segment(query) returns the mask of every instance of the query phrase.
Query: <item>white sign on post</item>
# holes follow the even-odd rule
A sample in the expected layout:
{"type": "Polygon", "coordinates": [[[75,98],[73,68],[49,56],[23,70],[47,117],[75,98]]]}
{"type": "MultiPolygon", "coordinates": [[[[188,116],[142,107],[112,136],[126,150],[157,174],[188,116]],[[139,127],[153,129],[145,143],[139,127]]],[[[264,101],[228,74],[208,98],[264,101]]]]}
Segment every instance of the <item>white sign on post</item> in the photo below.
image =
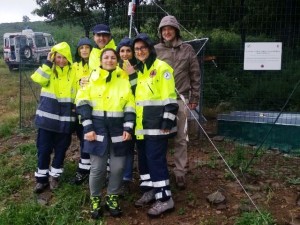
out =
{"type": "Polygon", "coordinates": [[[244,70],[281,70],[282,52],[282,42],[246,42],[245,44],[244,57],[244,70]]]}

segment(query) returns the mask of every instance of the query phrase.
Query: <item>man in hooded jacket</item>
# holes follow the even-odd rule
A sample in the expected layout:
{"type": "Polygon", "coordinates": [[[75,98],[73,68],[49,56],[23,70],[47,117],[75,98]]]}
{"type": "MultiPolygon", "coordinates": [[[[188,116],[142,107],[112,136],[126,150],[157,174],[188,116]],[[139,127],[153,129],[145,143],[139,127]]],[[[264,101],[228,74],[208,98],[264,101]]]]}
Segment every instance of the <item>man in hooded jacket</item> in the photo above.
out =
{"type": "Polygon", "coordinates": [[[174,159],[175,165],[174,172],[176,179],[176,184],[180,189],[184,189],[186,184],[185,177],[187,170],[188,159],[187,152],[187,143],[188,139],[187,132],[187,119],[188,111],[185,104],[192,110],[196,109],[199,101],[200,91],[200,69],[196,54],[192,46],[182,41],[180,34],[180,29],[178,21],[174,16],[169,15],[164,17],[163,17],[159,25],[160,43],[155,46],[157,57],[171,65],[174,70],[175,84],[178,96],[177,101],[179,108],[177,116],[177,135],[174,140],[174,159]]]}

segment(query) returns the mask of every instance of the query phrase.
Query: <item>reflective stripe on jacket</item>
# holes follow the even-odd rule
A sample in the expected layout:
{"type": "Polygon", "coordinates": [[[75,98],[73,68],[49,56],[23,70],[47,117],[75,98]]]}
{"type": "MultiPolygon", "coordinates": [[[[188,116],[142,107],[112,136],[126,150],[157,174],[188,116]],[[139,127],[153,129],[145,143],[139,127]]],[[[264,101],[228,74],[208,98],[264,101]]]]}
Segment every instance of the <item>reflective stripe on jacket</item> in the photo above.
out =
{"type": "Polygon", "coordinates": [[[131,86],[128,79],[128,75],[121,69],[118,66],[115,71],[109,72],[100,68],[97,69],[92,72],[88,85],[79,90],[76,99],[76,105],[78,114],[80,114],[82,123],[84,128],[84,134],[94,130],[97,136],[97,140],[92,142],[88,141],[85,142],[85,151],[91,154],[99,155],[103,155],[108,146],[110,139],[114,147],[117,155],[125,155],[129,147],[129,141],[123,141],[122,135],[124,130],[132,134],[136,115],[134,97],[131,90],[131,86]]]}
{"type": "MultiPolygon", "coordinates": [[[[176,116],[178,109],[178,105],[176,100],[175,85],[173,73],[173,69],[166,63],[158,59],[156,59],[148,70],[146,63],[143,67],[143,71],[138,71],[137,75],[135,95],[137,116],[135,132],[137,139],[152,138],[161,138],[170,136],[176,134],[176,116]],[[164,129],[170,130],[170,133],[163,133],[162,130],[166,130],[164,129]]],[[[129,79],[135,79],[135,77],[131,78],[129,79]]]]}
{"type": "Polygon", "coordinates": [[[39,104],[36,112],[35,123],[37,127],[56,132],[63,133],[72,133],[74,128],[76,119],[74,102],[77,90],[75,75],[70,66],[69,65],[62,68],[56,66],[57,75],[54,74],[53,69],[49,66],[52,62],[48,62],[37,69],[31,77],[33,81],[41,85],[42,87],[41,91],[39,104]]]}

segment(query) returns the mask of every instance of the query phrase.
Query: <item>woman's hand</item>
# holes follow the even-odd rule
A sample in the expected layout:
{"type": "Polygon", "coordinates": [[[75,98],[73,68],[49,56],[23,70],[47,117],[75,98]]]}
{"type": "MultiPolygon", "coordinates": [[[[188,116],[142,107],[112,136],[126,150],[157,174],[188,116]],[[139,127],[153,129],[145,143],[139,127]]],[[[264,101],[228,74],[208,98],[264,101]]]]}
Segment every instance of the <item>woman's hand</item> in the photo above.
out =
{"type": "Polygon", "coordinates": [[[124,60],[123,63],[123,70],[127,72],[128,75],[134,74],[136,72],[133,66],[132,66],[128,60],[124,60]]]}
{"type": "Polygon", "coordinates": [[[196,103],[189,103],[188,106],[190,110],[195,110],[198,104],[196,103]]]}
{"type": "Polygon", "coordinates": [[[88,83],[89,81],[89,77],[83,77],[81,78],[79,83],[81,87],[85,87],[88,83]]]}
{"type": "Polygon", "coordinates": [[[95,141],[96,139],[96,133],[93,131],[91,131],[89,132],[84,135],[84,139],[88,141],[95,141]]]}
{"type": "Polygon", "coordinates": [[[54,60],[54,52],[49,52],[47,56],[47,60],[51,62],[55,61],[54,60]]]}
{"type": "Polygon", "coordinates": [[[165,134],[168,133],[170,133],[170,130],[168,129],[162,129],[161,132],[165,134]]]}
{"type": "Polygon", "coordinates": [[[123,131],[123,140],[126,141],[133,139],[132,138],[131,134],[129,132],[125,131],[123,131]]]}

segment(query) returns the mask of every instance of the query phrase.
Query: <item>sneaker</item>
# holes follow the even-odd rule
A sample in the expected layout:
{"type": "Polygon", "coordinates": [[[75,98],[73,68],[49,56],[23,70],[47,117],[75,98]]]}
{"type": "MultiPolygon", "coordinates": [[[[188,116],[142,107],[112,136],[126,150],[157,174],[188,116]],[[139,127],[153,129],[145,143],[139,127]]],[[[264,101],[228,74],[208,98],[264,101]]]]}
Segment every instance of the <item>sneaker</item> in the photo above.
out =
{"type": "Polygon", "coordinates": [[[174,208],[174,202],[172,198],[170,198],[170,199],[164,202],[157,200],[148,211],[147,214],[152,217],[156,217],[164,213],[172,211],[174,208]]]}
{"type": "Polygon", "coordinates": [[[116,217],[116,216],[120,216],[122,213],[122,211],[119,204],[119,197],[118,195],[110,194],[112,195],[107,195],[105,199],[106,201],[106,207],[107,209],[110,213],[110,215],[116,217]]]}
{"type": "Polygon", "coordinates": [[[73,183],[77,185],[81,185],[82,183],[88,179],[89,175],[89,173],[84,173],[76,172],[75,177],[72,183],[73,183]]]}
{"type": "Polygon", "coordinates": [[[53,191],[57,189],[59,185],[59,178],[58,177],[54,177],[50,176],[50,190],[53,191]]]}
{"type": "Polygon", "coordinates": [[[176,176],[176,185],[180,190],[184,190],[185,188],[185,177],[183,176],[176,176]]]}
{"type": "Polygon", "coordinates": [[[101,198],[98,196],[96,196],[92,197],[94,196],[90,197],[91,203],[91,209],[90,214],[91,212],[91,218],[94,219],[98,219],[102,216],[102,212],[100,202],[101,204],[101,198]]]}
{"type": "Polygon", "coordinates": [[[49,185],[48,181],[47,183],[37,183],[34,189],[34,192],[37,193],[42,193],[49,185]]]}
{"type": "Polygon", "coordinates": [[[155,199],[155,193],[154,189],[153,189],[149,191],[144,193],[141,198],[136,201],[135,204],[136,207],[142,207],[154,201],[155,199]]]}

